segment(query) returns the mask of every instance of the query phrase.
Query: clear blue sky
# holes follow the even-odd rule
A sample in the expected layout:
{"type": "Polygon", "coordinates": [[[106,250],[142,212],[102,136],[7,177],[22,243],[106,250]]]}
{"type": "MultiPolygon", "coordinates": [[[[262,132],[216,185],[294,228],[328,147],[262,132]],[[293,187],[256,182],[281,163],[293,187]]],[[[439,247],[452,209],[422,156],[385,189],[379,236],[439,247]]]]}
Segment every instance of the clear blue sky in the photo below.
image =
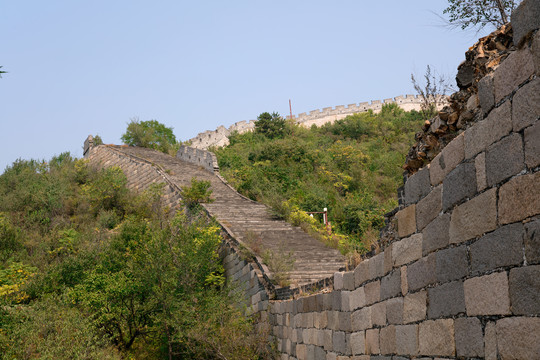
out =
{"type": "Polygon", "coordinates": [[[414,92],[410,80],[412,71],[421,77],[427,64],[452,78],[467,49],[478,37],[475,33],[445,29],[433,13],[441,14],[447,2],[442,0],[376,1],[342,0],[213,1],[63,0],[0,0],[0,64],[7,73],[0,80],[0,172],[18,158],[50,159],[53,155],[68,151],[78,157],[82,156],[82,144],[88,134],[99,134],[105,142],[118,144],[130,118],[137,117],[141,120],[155,119],[173,128],[178,139],[187,140],[200,132],[239,121],[254,119],[263,111],[289,113],[288,100],[292,99],[294,114],[326,107],[393,97],[414,92]]]}

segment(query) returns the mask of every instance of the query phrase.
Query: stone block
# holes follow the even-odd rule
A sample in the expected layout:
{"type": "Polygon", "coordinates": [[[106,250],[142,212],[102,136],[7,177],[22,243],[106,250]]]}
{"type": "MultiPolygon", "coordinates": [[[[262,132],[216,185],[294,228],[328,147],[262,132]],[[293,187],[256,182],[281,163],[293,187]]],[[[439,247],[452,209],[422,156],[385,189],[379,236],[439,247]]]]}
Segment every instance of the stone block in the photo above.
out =
{"type": "Polygon", "coordinates": [[[464,148],[465,158],[469,159],[473,157],[477,154],[487,149],[488,146],[509,134],[512,129],[512,106],[510,101],[506,101],[497,108],[492,110],[485,120],[480,121],[464,132],[464,148]]]}
{"type": "Polygon", "coordinates": [[[373,279],[380,277],[384,274],[384,253],[380,253],[370,258],[368,263],[369,269],[369,274],[370,280],[373,279]]]}
{"type": "Polygon", "coordinates": [[[486,152],[486,173],[487,185],[490,187],[520,172],[524,169],[524,155],[522,143],[522,139],[520,134],[515,133],[490,146],[486,152]]]}
{"type": "Polygon", "coordinates": [[[482,330],[482,326],[478,318],[459,318],[455,320],[454,324],[456,347],[456,352],[457,356],[470,357],[484,357],[484,340],[482,330]]]}
{"type": "Polygon", "coordinates": [[[524,86],[517,91],[513,98],[512,122],[514,131],[516,132],[535,123],[540,113],[540,78],[537,78],[524,86]]]}
{"type": "Polygon", "coordinates": [[[506,315],[510,313],[510,306],[508,280],[506,272],[499,272],[488,275],[469,279],[464,282],[465,303],[468,316],[489,315],[506,315]]]}
{"type": "Polygon", "coordinates": [[[497,360],[497,355],[496,332],[496,327],[495,322],[488,322],[485,327],[484,334],[485,332],[484,339],[484,350],[485,360],[497,360]]]}
{"type": "Polygon", "coordinates": [[[412,204],[417,202],[425,196],[430,192],[430,183],[429,168],[425,167],[419,171],[408,178],[404,186],[405,192],[405,204],[407,205],[412,204]]]}
{"type": "Polygon", "coordinates": [[[537,32],[534,38],[533,39],[531,46],[531,51],[533,56],[533,60],[535,64],[535,70],[537,75],[540,75],[540,32],[537,32]]]}
{"type": "Polygon", "coordinates": [[[339,326],[338,324],[338,329],[342,331],[351,331],[352,329],[351,314],[350,312],[338,312],[338,320],[339,326]]]}
{"type": "Polygon", "coordinates": [[[300,360],[308,359],[307,358],[307,346],[304,344],[297,344],[296,347],[296,357],[300,360]]]}
{"type": "Polygon", "coordinates": [[[406,266],[402,266],[401,269],[401,289],[402,295],[404,295],[408,293],[407,271],[407,267],[406,266]]]}
{"type": "Polygon", "coordinates": [[[525,253],[526,259],[528,264],[534,264],[540,262],[540,218],[525,224],[524,240],[525,248],[525,253]]]}
{"type": "Polygon", "coordinates": [[[465,302],[463,286],[463,281],[455,281],[432,288],[428,289],[428,318],[432,319],[444,317],[451,317],[465,312],[465,302]]]}
{"type": "Polygon", "coordinates": [[[417,229],[420,231],[424,229],[433,219],[437,217],[440,212],[442,208],[442,186],[438,186],[432,190],[429,194],[417,203],[416,208],[417,229]]]}
{"type": "Polygon", "coordinates": [[[523,262],[523,255],[522,251],[523,245],[523,225],[520,223],[504,226],[484,236],[470,246],[471,269],[473,275],[483,274],[499,267],[517,265],[523,262]]]}
{"type": "Polygon", "coordinates": [[[518,317],[509,317],[497,321],[496,325],[497,345],[500,359],[538,359],[540,352],[540,318],[518,317]]]}
{"type": "Polygon", "coordinates": [[[365,306],[366,302],[365,294],[365,290],[364,287],[360,287],[355,290],[351,292],[351,295],[349,301],[349,311],[353,311],[361,307],[365,306]]]}
{"type": "Polygon", "coordinates": [[[472,85],[474,78],[475,70],[473,66],[465,62],[464,62],[458,67],[458,71],[456,76],[456,80],[457,84],[460,89],[465,89],[472,85]]]}
{"type": "Polygon", "coordinates": [[[339,311],[327,311],[328,327],[329,328],[333,330],[338,330],[339,328],[339,321],[338,317],[339,311]]]}
{"type": "MultiPolygon", "coordinates": [[[[393,271],[389,274],[382,278],[380,284],[380,300],[385,300],[389,298],[397,296],[401,293],[401,278],[400,269],[398,268],[393,271]]],[[[421,244],[419,248],[421,254],[421,244]]]]}
{"type": "Polygon", "coordinates": [[[422,255],[426,255],[438,249],[446,247],[449,243],[449,233],[450,221],[451,217],[450,214],[443,214],[434,219],[431,223],[427,225],[422,233],[423,237],[422,248],[422,255]]]}
{"type": "Polygon", "coordinates": [[[324,344],[323,348],[326,350],[332,350],[333,346],[333,331],[331,330],[324,330],[324,336],[323,334],[324,340],[324,344]]]}
{"type": "Polygon", "coordinates": [[[326,351],[321,347],[320,346],[316,346],[314,350],[314,359],[317,360],[326,360],[326,351]]]}
{"type": "Polygon", "coordinates": [[[476,179],[476,168],[474,163],[463,163],[459,165],[451,172],[447,175],[443,182],[442,201],[442,208],[446,211],[453,207],[457,203],[467,198],[473,197],[476,193],[477,188],[476,179]]]}
{"type": "Polygon", "coordinates": [[[345,287],[342,286],[344,285],[343,280],[343,272],[337,272],[335,273],[334,274],[334,280],[333,282],[334,290],[341,290],[345,287]]]}
{"type": "Polygon", "coordinates": [[[397,212],[396,217],[398,221],[398,237],[405,237],[410,235],[416,232],[416,216],[415,212],[416,207],[415,203],[397,212]]]}
{"type": "Polygon", "coordinates": [[[355,332],[350,335],[350,341],[351,351],[353,355],[362,354],[366,353],[365,352],[365,332],[363,331],[357,331],[359,332],[355,332]]]}
{"type": "Polygon", "coordinates": [[[371,307],[364,307],[352,313],[351,319],[352,325],[352,331],[364,330],[368,329],[372,327],[371,312],[372,311],[371,307]]]}
{"type": "Polygon", "coordinates": [[[509,280],[509,287],[511,307],[512,313],[518,315],[540,315],[540,265],[535,265],[518,268],[514,268],[510,271],[509,280]]]}
{"type": "Polygon", "coordinates": [[[393,325],[389,325],[391,326],[384,327],[380,329],[380,354],[394,354],[396,351],[396,327],[393,325]]]}
{"type": "Polygon", "coordinates": [[[388,324],[398,325],[403,323],[403,304],[404,300],[403,297],[395,297],[397,298],[390,299],[386,301],[386,315],[388,324]]]}
{"type": "Polygon", "coordinates": [[[454,325],[454,320],[450,319],[442,319],[440,320],[429,320],[419,324],[419,355],[444,356],[455,356],[454,325]]]}
{"type": "Polygon", "coordinates": [[[442,283],[460,279],[468,275],[468,260],[467,247],[464,245],[461,246],[442,250],[436,253],[436,273],[437,281],[442,283]]]}
{"type": "Polygon", "coordinates": [[[427,301],[427,292],[424,290],[416,293],[409,294],[404,297],[403,312],[403,317],[404,323],[409,323],[418,321],[426,319],[427,301]]]}
{"type": "Polygon", "coordinates": [[[512,179],[501,187],[499,191],[499,224],[505,224],[522,220],[526,218],[540,213],[540,172],[536,172],[538,173],[523,175],[512,179]]]}
{"type": "Polygon", "coordinates": [[[481,79],[478,83],[478,94],[480,105],[483,112],[487,114],[495,105],[494,89],[493,80],[493,74],[488,74],[481,79]]]}
{"type": "Polygon", "coordinates": [[[540,165],[540,121],[536,123],[536,124],[525,129],[524,134],[524,142],[525,162],[527,166],[532,169],[540,165]]]}
{"type": "Polygon", "coordinates": [[[413,356],[418,354],[418,325],[403,325],[399,326],[396,326],[396,353],[399,355],[406,355],[413,356]]]}
{"type": "Polygon", "coordinates": [[[531,31],[540,28],[540,7],[537,0],[525,0],[512,12],[511,19],[513,34],[513,40],[515,45],[518,46],[531,31]]]}
{"type": "Polygon", "coordinates": [[[431,184],[435,186],[441,183],[447,174],[451,172],[464,158],[465,155],[464,150],[465,146],[464,145],[465,136],[463,132],[455,138],[448,144],[443,149],[433,160],[430,165],[430,178],[431,184]]]}
{"type": "Polygon", "coordinates": [[[350,299],[350,295],[351,293],[352,292],[343,290],[342,292],[341,290],[341,304],[340,309],[343,311],[350,311],[350,305],[349,303],[350,299]]]}
{"type": "Polygon", "coordinates": [[[434,253],[420,259],[412,264],[408,266],[407,273],[407,279],[409,291],[415,291],[425,287],[436,282],[436,257],[434,253]]]}
{"type": "Polygon", "coordinates": [[[485,160],[486,162],[485,152],[481,152],[483,153],[478,154],[475,160],[476,176],[477,192],[480,192],[487,188],[486,169],[485,160]]]}
{"type": "Polygon", "coordinates": [[[383,254],[384,260],[384,275],[385,275],[392,270],[394,265],[392,256],[393,254],[392,252],[393,244],[389,244],[384,250],[383,254]]]}
{"type": "Polygon", "coordinates": [[[354,276],[354,272],[350,271],[351,272],[345,272],[343,275],[343,288],[347,290],[353,290],[355,289],[354,276]]]}
{"type": "Polygon", "coordinates": [[[370,260],[364,260],[355,268],[354,273],[355,283],[355,287],[358,287],[369,279],[369,266],[368,261],[370,260]]]}
{"type": "Polygon", "coordinates": [[[334,291],[331,293],[332,297],[332,309],[336,311],[340,311],[341,309],[341,298],[342,292],[340,291],[334,291]]]}
{"type": "Polygon", "coordinates": [[[414,234],[414,235],[396,242],[392,246],[392,257],[394,266],[400,266],[409,263],[418,259],[422,256],[422,234],[414,234]]]}
{"type": "Polygon", "coordinates": [[[529,48],[523,48],[512,53],[501,63],[494,73],[495,102],[497,103],[505,97],[509,95],[531,76],[535,71],[533,58],[529,48]]]}
{"type": "Polygon", "coordinates": [[[346,340],[346,336],[345,332],[339,331],[334,331],[333,334],[333,350],[336,352],[344,354],[350,354],[350,346],[349,348],[346,340]]]}
{"type": "Polygon", "coordinates": [[[371,321],[373,326],[385,326],[387,322],[386,315],[386,305],[384,302],[380,302],[371,306],[371,321]]]}
{"type": "Polygon", "coordinates": [[[380,281],[378,280],[369,283],[365,285],[364,290],[365,288],[366,305],[369,305],[374,303],[380,301],[380,281]]]}
{"type": "Polygon", "coordinates": [[[458,243],[466,241],[496,228],[497,223],[496,192],[497,189],[494,188],[479,195],[467,202],[456,207],[452,213],[449,232],[450,236],[450,243],[458,243]]]}
{"type": "Polygon", "coordinates": [[[379,354],[380,352],[379,339],[379,329],[371,329],[366,331],[366,337],[365,341],[366,345],[366,354],[379,354]]]}

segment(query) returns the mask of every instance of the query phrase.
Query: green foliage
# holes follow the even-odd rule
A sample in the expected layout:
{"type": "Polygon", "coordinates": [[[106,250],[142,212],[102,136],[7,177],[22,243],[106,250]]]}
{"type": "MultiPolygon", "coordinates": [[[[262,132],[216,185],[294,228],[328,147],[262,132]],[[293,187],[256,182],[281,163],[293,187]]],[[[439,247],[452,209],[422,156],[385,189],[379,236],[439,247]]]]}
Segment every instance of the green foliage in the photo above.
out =
{"type": "Polygon", "coordinates": [[[83,197],[88,201],[96,213],[102,210],[124,209],[127,193],[127,180],[120,167],[110,167],[99,170],[95,175],[94,173],[92,181],[82,185],[81,189],[83,197]]]}
{"type": "Polygon", "coordinates": [[[478,26],[481,28],[489,24],[497,28],[510,21],[510,15],[520,1],[510,0],[448,0],[449,6],[442,13],[449,15],[449,22],[457,25],[464,29],[470,26],[473,27],[478,26]]]}
{"type": "Polygon", "coordinates": [[[195,178],[191,178],[191,185],[182,187],[182,199],[183,205],[189,209],[193,209],[197,207],[200,203],[208,203],[213,202],[213,199],[211,198],[212,190],[210,189],[211,185],[210,181],[204,180],[198,180],[195,178]]]}
{"type": "Polygon", "coordinates": [[[319,225],[311,224],[304,219],[297,223],[330,244],[346,251],[351,248],[360,249],[369,248],[372,235],[382,224],[383,214],[397,205],[396,190],[402,183],[401,169],[405,155],[413,141],[415,132],[422,124],[422,115],[416,111],[405,112],[395,104],[384,105],[379,115],[369,112],[358,114],[318,127],[314,126],[309,129],[287,124],[288,130],[282,137],[270,138],[257,133],[235,134],[229,146],[216,150],[221,173],[241,193],[253,199],[267,203],[273,208],[276,215],[294,222],[298,213],[322,211],[327,206],[335,235],[330,236],[321,224],[322,216],[316,216],[319,225]]]}
{"type": "Polygon", "coordinates": [[[281,137],[285,134],[286,128],[286,123],[285,119],[281,117],[278,113],[274,112],[271,114],[267,112],[263,112],[257,117],[257,121],[255,123],[255,133],[261,134],[271,139],[281,137]]]}
{"type": "Polygon", "coordinates": [[[99,135],[95,134],[97,135],[93,136],[94,141],[94,145],[96,146],[104,144],[102,139],[99,135]]]}
{"type": "Polygon", "coordinates": [[[139,146],[154,149],[166,153],[174,149],[177,145],[176,137],[173,133],[173,127],[167,127],[155,120],[141,121],[137,119],[132,119],[128,125],[126,133],[123,134],[121,138],[124,143],[131,146],[139,146]]]}
{"type": "MultiPolygon", "coordinates": [[[[0,75],[0,79],[2,77],[1,74],[8,73],[5,71],[0,70],[0,75]]],[[[0,66],[0,69],[3,67],[4,66],[0,66]]]]}

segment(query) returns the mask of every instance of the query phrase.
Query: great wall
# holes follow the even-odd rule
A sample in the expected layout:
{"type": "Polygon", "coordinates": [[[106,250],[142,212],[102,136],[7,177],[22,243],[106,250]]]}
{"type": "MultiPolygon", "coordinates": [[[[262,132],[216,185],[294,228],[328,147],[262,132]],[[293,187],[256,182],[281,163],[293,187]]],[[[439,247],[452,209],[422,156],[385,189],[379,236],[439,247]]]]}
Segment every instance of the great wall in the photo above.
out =
{"type": "Polygon", "coordinates": [[[362,262],[352,271],[343,271],[344,259],[294,227],[270,218],[265,207],[239,195],[220,177],[215,156],[206,150],[183,147],[175,158],[146,149],[118,146],[94,145],[90,136],[85,143],[85,156],[100,166],[121,166],[132,188],[144,188],[153,182],[164,182],[166,186],[165,202],[174,208],[181,196],[180,188],[193,176],[210,180],[217,200],[204,206],[208,214],[216,217],[223,229],[222,256],[228,279],[243,292],[248,312],[259,314],[259,327],[268,327],[283,359],[369,360],[446,359],[540,359],[540,30],[540,0],[524,0],[515,11],[506,34],[513,34],[513,42],[499,64],[486,73],[473,73],[469,84],[460,89],[466,93],[455,121],[468,112],[467,122],[455,127],[447,141],[429,155],[428,140],[442,128],[456,123],[444,114],[431,120],[408,157],[408,174],[403,189],[399,192],[400,204],[381,233],[380,251],[362,262]],[[261,246],[277,249],[281,238],[294,250],[299,263],[295,265],[293,286],[279,287],[272,283],[272,273],[259,257],[248,258],[241,250],[249,233],[261,237],[261,246]]]}

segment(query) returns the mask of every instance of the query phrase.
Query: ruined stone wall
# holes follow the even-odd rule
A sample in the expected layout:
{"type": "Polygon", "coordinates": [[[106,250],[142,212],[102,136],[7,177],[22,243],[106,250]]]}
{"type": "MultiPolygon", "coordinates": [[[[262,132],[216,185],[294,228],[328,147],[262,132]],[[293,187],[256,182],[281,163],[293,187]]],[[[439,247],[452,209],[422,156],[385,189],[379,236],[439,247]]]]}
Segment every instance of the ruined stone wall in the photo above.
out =
{"type": "Polygon", "coordinates": [[[493,72],[482,79],[478,99],[480,120],[463,129],[433,160],[407,179],[402,196],[402,205],[390,224],[397,227],[397,235],[386,243],[379,254],[362,262],[353,271],[334,274],[334,291],[283,301],[271,301],[269,319],[283,359],[470,359],[540,359],[540,30],[540,1],[524,0],[511,18],[516,48],[493,72]]]}
{"type": "MultiPolygon", "coordinates": [[[[384,104],[395,103],[406,111],[415,110],[420,110],[422,99],[414,95],[407,95],[403,96],[398,96],[394,99],[376,100],[357,104],[339,105],[334,108],[330,107],[311,111],[308,113],[301,113],[292,118],[298,124],[307,127],[314,125],[320,126],[329,123],[345,118],[346,116],[371,110],[377,113],[381,110],[384,104]]],[[[213,146],[219,147],[229,145],[228,136],[234,132],[242,133],[253,130],[255,126],[255,120],[250,121],[241,121],[234,124],[227,128],[221,126],[213,131],[206,131],[189,140],[192,147],[200,149],[206,149],[213,146]]]]}

